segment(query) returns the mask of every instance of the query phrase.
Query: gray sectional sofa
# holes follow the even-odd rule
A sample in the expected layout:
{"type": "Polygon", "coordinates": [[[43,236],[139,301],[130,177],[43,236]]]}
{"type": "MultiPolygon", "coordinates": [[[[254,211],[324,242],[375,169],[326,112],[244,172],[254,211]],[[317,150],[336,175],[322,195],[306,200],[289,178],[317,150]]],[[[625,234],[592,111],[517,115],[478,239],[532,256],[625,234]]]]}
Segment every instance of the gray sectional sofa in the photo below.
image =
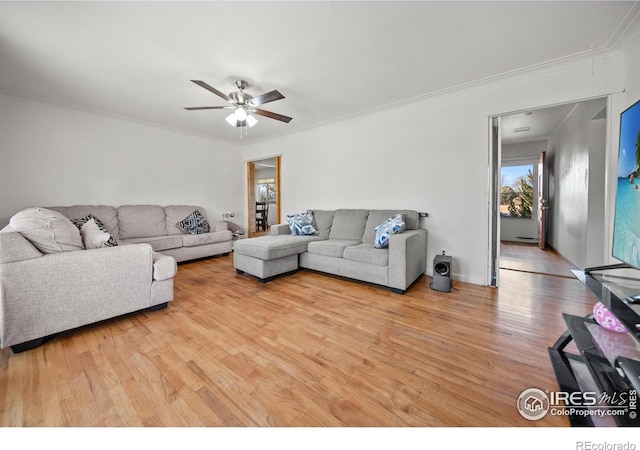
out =
{"type": "Polygon", "coordinates": [[[234,247],[234,266],[239,274],[247,273],[267,282],[279,275],[295,271],[300,267],[389,287],[396,293],[404,293],[409,286],[426,271],[427,231],[419,227],[419,215],[416,211],[402,210],[338,209],[334,211],[312,210],[317,234],[298,236],[291,235],[289,226],[285,224],[271,226],[271,235],[236,241],[234,247]],[[388,248],[374,248],[375,228],[387,219],[397,213],[402,214],[406,224],[406,230],[390,237],[388,248]]]}
{"type": "Polygon", "coordinates": [[[44,208],[29,208],[16,214],[9,225],[0,231],[0,348],[10,347],[16,353],[38,346],[50,337],[62,332],[143,309],[160,310],[173,300],[174,288],[173,279],[177,272],[176,260],[181,261],[231,252],[232,233],[227,229],[227,222],[211,223],[212,232],[191,235],[184,232],[174,225],[199,208],[191,206],[128,205],[119,207],[83,205],[79,206],[44,208]],[[73,222],[89,215],[98,219],[117,244],[104,247],[87,249],[82,232],[73,222]]]}
{"type": "Polygon", "coordinates": [[[233,234],[228,228],[228,223],[223,221],[210,221],[211,232],[199,234],[189,234],[180,229],[176,225],[195,210],[199,210],[206,220],[204,209],[194,205],[172,205],[168,206],[152,205],[125,205],[117,207],[102,205],[77,205],[73,206],[60,206],[48,208],[59,212],[71,220],[84,217],[90,214],[100,219],[106,229],[119,244],[148,243],[154,251],[174,257],[177,262],[230,253],[232,248],[233,234]]]}

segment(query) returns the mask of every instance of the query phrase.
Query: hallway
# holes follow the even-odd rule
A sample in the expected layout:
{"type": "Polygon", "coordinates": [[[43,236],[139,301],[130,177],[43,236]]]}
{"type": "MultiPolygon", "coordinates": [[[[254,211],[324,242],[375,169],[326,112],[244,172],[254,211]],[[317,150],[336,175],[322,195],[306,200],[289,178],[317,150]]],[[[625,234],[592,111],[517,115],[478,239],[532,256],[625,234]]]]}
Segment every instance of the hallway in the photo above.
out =
{"type": "Polygon", "coordinates": [[[570,278],[575,278],[571,271],[577,268],[561,256],[553,249],[541,250],[537,245],[502,242],[500,252],[500,270],[535,273],[570,278]]]}

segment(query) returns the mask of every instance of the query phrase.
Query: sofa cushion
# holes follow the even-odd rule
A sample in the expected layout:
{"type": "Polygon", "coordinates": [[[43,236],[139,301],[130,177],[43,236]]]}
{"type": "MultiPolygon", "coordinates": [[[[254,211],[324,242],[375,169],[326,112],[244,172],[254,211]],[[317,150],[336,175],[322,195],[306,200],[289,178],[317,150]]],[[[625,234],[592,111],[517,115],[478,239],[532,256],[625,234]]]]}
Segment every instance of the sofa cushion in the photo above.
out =
{"type": "Polygon", "coordinates": [[[341,209],[335,211],[334,217],[328,239],[351,240],[357,240],[361,242],[367,221],[369,210],[361,209],[341,209]]]}
{"type": "Polygon", "coordinates": [[[161,281],[173,278],[177,273],[177,265],[176,261],[173,257],[161,254],[162,253],[152,252],[153,266],[153,279],[157,281],[161,281]]]}
{"type": "Polygon", "coordinates": [[[407,228],[402,214],[396,214],[387,219],[375,228],[375,241],[374,246],[379,249],[388,247],[391,235],[402,232],[407,228]]]}
{"type": "Polygon", "coordinates": [[[69,219],[59,212],[39,207],[33,207],[19,212],[10,219],[10,224],[13,229],[18,232],[34,245],[41,253],[55,253],[69,251],[84,250],[84,245],[79,230],[69,219]]]}
{"type": "MultiPolygon", "coordinates": [[[[107,239],[101,247],[110,247],[117,246],[117,242],[113,237],[107,230],[104,224],[96,217],[89,213],[87,216],[76,219],[71,219],[72,223],[80,230],[82,236],[82,228],[85,224],[91,220],[93,220],[98,229],[102,232],[108,235],[107,239]]],[[[85,241],[85,248],[88,248],[85,241]]],[[[84,235],[83,240],[84,242],[84,235]]]]}
{"type": "Polygon", "coordinates": [[[114,206],[100,205],[74,205],[72,206],[66,206],[48,207],[48,209],[56,210],[64,215],[71,220],[82,218],[86,217],[90,215],[99,220],[103,225],[105,229],[113,238],[114,242],[119,239],[117,210],[114,206]]]}
{"type": "Polygon", "coordinates": [[[212,244],[222,242],[227,242],[233,239],[233,233],[227,229],[223,231],[206,233],[202,234],[190,234],[181,236],[182,240],[182,245],[185,247],[192,247],[201,245],[212,244]]]}
{"type": "Polygon", "coordinates": [[[328,238],[331,230],[334,217],[335,211],[329,210],[313,210],[314,219],[318,236],[324,238],[328,238]]]}
{"type": "Polygon", "coordinates": [[[315,227],[314,216],[312,211],[308,210],[303,212],[290,215],[287,215],[287,221],[291,235],[297,236],[308,235],[316,235],[317,231],[315,227]]]}
{"type": "Polygon", "coordinates": [[[156,236],[154,237],[149,237],[137,238],[122,240],[123,243],[128,244],[133,244],[146,243],[150,245],[155,252],[166,250],[183,247],[182,236],[156,236]]]}
{"type": "Polygon", "coordinates": [[[372,243],[363,243],[362,244],[345,248],[343,257],[350,260],[383,266],[387,266],[389,263],[389,249],[376,249],[372,243]]]}
{"type": "Polygon", "coordinates": [[[340,258],[342,258],[346,247],[360,244],[360,240],[348,240],[330,239],[328,240],[309,242],[307,252],[321,255],[340,258]]]}
{"type": "Polygon", "coordinates": [[[322,239],[317,236],[301,236],[281,235],[279,236],[265,236],[235,241],[233,249],[235,253],[253,257],[264,260],[270,260],[305,252],[310,241],[322,239]]]}
{"type": "Polygon", "coordinates": [[[192,205],[170,205],[164,207],[166,219],[166,229],[168,235],[182,235],[185,233],[177,224],[184,219],[195,210],[198,210],[203,217],[207,219],[206,213],[204,209],[198,206],[192,205]]]}
{"type": "Polygon", "coordinates": [[[209,223],[204,215],[200,211],[196,209],[180,221],[176,223],[176,226],[185,232],[194,235],[208,233],[211,229],[209,223]]]}
{"type": "Polygon", "coordinates": [[[367,223],[363,237],[362,242],[367,243],[375,243],[375,228],[382,223],[382,222],[396,214],[402,214],[406,225],[406,229],[410,230],[419,228],[419,217],[417,211],[409,210],[370,210],[367,223]]]}
{"type": "Polygon", "coordinates": [[[165,210],[162,206],[156,205],[122,205],[117,210],[119,225],[119,237],[124,240],[129,239],[145,237],[150,237],[167,235],[165,210]]]}

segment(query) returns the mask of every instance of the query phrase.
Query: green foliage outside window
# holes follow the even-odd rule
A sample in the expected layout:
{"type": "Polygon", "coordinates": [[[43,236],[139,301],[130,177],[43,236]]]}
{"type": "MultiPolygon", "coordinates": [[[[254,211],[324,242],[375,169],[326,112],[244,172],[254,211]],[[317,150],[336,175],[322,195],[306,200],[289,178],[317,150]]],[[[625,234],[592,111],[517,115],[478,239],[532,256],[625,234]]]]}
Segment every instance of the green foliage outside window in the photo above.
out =
{"type": "Polygon", "coordinates": [[[533,166],[520,166],[518,167],[509,169],[515,169],[522,168],[523,174],[519,175],[515,180],[508,180],[503,172],[500,195],[500,206],[501,216],[505,217],[524,218],[533,218],[533,205],[534,183],[533,166]]]}

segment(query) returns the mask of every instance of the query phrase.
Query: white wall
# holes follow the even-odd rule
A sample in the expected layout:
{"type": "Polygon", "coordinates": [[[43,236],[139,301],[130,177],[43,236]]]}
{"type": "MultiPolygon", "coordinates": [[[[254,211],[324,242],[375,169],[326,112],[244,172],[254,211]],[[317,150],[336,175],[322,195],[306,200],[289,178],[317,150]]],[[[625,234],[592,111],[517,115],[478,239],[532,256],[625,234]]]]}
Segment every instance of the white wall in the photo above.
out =
{"type": "Polygon", "coordinates": [[[399,106],[342,122],[308,130],[244,147],[244,160],[251,160],[282,153],[282,197],[283,214],[309,208],[409,208],[427,212],[431,215],[422,221],[422,226],[428,230],[427,274],[431,274],[433,257],[444,248],[454,257],[454,279],[480,284],[487,284],[489,201],[488,164],[489,132],[489,117],[539,107],[594,97],[621,90],[624,84],[624,60],[618,53],[540,68],[399,106]]]}
{"type": "Polygon", "coordinates": [[[241,148],[201,137],[115,118],[77,111],[41,103],[0,96],[0,191],[2,195],[0,206],[0,228],[6,225],[13,214],[26,207],[83,204],[101,204],[114,205],[142,203],[167,205],[172,204],[195,204],[203,207],[210,218],[220,219],[222,211],[235,211],[245,223],[244,173],[241,148]]]}
{"type": "Polygon", "coordinates": [[[589,189],[587,235],[585,267],[595,267],[606,263],[608,259],[606,252],[607,246],[606,223],[608,219],[606,213],[606,171],[607,157],[606,144],[607,140],[606,129],[606,118],[590,119],[588,127],[589,165],[589,189]]]}
{"type": "Polygon", "coordinates": [[[601,120],[595,126],[591,122],[606,105],[606,99],[596,99],[577,104],[549,139],[548,155],[550,197],[548,241],[560,254],[580,268],[603,264],[604,237],[602,224],[605,219],[602,209],[598,217],[595,210],[599,209],[604,200],[604,165],[606,150],[601,120]],[[596,221],[600,221],[599,231],[596,236],[590,223],[595,225],[596,221]],[[594,141],[601,138],[601,146],[594,141]],[[592,264],[587,262],[589,252],[591,260],[592,264]],[[599,262],[593,262],[599,255],[599,262]],[[590,216],[589,205],[592,209],[590,216]]]}

